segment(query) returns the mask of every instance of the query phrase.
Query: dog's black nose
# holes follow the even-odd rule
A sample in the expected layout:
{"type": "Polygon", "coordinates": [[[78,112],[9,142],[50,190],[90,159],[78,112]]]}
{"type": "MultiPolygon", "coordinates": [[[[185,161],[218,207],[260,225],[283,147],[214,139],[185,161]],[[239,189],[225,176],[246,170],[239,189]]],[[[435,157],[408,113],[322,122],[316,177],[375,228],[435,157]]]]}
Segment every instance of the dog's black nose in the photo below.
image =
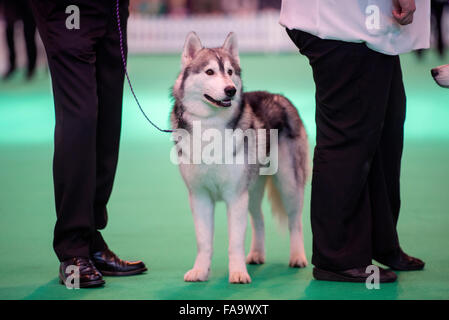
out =
{"type": "Polygon", "coordinates": [[[231,97],[233,97],[236,93],[236,88],[232,86],[229,86],[224,89],[226,96],[231,97]]]}
{"type": "Polygon", "coordinates": [[[440,72],[436,69],[432,69],[431,72],[431,73],[433,77],[437,77],[439,73],[440,72]]]}

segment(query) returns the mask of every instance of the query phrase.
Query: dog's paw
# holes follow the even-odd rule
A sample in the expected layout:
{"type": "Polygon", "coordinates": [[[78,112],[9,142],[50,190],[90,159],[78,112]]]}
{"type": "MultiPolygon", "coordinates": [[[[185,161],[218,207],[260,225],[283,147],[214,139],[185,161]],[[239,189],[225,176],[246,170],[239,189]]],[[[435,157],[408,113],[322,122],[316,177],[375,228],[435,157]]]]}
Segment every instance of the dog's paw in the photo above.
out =
{"type": "Polygon", "coordinates": [[[289,266],[293,268],[302,268],[307,266],[308,264],[307,259],[304,254],[296,254],[298,255],[293,255],[290,257],[289,266]]]}
{"type": "Polygon", "coordinates": [[[235,284],[247,284],[251,283],[251,279],[247,271],[237,271],[235,272],[230,272],[229,278],[229,282],[235,284]]]}
{"type": "Polygon", "coordinates": [[[208,279],[209,274],[209,270],[199,269],[190,269],[184,276],[184,281],[189,282],[198,282],[207,281],[208,279]]]}
{"type": "Polygon", "coordinates": [[[264,253],[256,251],[251,251],[248,255],[246,259],[246,263],[249,264],[264,264],[265,262],[265,257],[264,253]]]}

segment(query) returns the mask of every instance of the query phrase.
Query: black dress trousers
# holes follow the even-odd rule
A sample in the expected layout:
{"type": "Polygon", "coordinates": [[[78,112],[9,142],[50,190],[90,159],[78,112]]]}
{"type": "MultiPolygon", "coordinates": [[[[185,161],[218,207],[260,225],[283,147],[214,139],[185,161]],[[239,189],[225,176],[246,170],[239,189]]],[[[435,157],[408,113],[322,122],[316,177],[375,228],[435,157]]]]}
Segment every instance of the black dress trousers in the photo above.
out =
{"type": "Polygon", "coordinates": [[[314,151],[311,208],[311,221],[313,236],[313,254],[312,263],[317,267],[335,271],[358,267],[364,267],[372,263],[372,259],[389,257],[397,255],[399,251],[399,242],[396,228],[400,209],[400,173],[403,144],[403,135],[406,110],[406,100],[399,57],[385,55],[369,49],[365,44],[322,39],[299,30],[286,30],[303,55],[309,59],[316,87],[316,146],[314,151]]]}
{"type": "MultiPolygon", "coordinates": [[[[52,81],[56,119],[53,170],[57,220],[54,232],[54,249],[60,261],[77,256],[89,257],[92,252],[108,248],[98,230],[105,228],[107,221],[106,205],[111,194],[118,158],[121,123],[124,76],[116,18],[116,0],[33,0],[31,3],[37,26],[46,50],[52,81]],[[66,13],[66,8],[71,5],[79,7],[80,19],[79,29],[67,27],[66,20],[73,12],[66,13]]],[[[126,54],[126,23],[128,16],[129,1],[120,0],[120,13],[126,54]]]]}

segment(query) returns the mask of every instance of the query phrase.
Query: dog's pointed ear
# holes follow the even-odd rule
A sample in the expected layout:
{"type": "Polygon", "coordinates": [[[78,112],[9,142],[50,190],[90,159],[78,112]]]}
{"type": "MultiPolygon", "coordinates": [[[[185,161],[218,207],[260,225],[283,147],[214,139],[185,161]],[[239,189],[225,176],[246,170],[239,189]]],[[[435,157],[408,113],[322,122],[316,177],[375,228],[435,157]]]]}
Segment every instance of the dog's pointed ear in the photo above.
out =
{"type": "Polygon", "coordinates": [[[235,33],[234,32],[230,32],[232,33],[229,33],[222,47],[222,49],[223,49],[230,53],[232,57],[236,60],[239,65],[240,63],[238,48],[237,37],[235,33]]]}
{"type": "Polygon", "coordinates": [[[200,40],[198,36],[195,32],[192,31],[187,35],[183,51],[182,58],[182,66],[183,68],[187,66],[193,59],[195,56],[203,47],[200,40]]]}

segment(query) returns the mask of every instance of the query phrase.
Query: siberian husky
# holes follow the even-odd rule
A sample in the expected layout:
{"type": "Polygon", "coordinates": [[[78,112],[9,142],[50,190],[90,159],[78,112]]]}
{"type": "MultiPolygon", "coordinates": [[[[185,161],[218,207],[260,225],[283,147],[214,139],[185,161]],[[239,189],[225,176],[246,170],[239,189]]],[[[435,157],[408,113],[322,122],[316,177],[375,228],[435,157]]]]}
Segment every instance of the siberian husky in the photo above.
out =
{"type": "Polygon", "coordinates": [[[449,64],[447,65],[440,66],[431,70],[431,73],[434,79],[440,87],[449,88],[449,64]]]}
{"type": "Polygon", "coordinates": [[[170,117],[174,135],[175,146],[173,150],[189,193],[190,206],[193,214],[197,241],[197,255],[193,268],[185,274],[184,281],[208,281],[213,247],[214,219],[214,206],[217,201],[224,201],[227,207],[229,246],[229,283],[250,283],[251,279],[245,264],[261,264],[265,262],[264,223],[261,207],[265,186],[267,187],[273,214],[287,225],[290,233],[290,267],[305,267],[307,263],[304,249],[301,217],[302,213],[304,189],[308,172],[308,144],[306,131],[296,109],[288,99],[280,95],[260,91],[243,93],[240,64],[236,36],[230,32],[221,48],[204,48],[196,34],[192,32],[187,35],[182,56],[182,69],[173,88],[174,107],[170,117]],[[195,155],[204,155],[207,147],[204,142],[215,139],[216,145],[223,146],[221,139],[230,131],[241,133],[232,135],[232,149],[224,148],[226,156],[220,154],[221,150],[214,150],[214,158],[219,160],[227,157],[236,162],[192,161],[195,155]],[[245,237],[248,210],[250,212],[252,228],[252,240],[250,252],[245,260],[245,237]],[[247,160],[263,149],[264,154],[269,163],[258,158],[254,164],[247,160]],[[252,130],[258,132],[255,145],[249,143],[251,135],[245,133],[252,130]],[[268,166],[276,166],[276,170],[269,175],[260,173],[268,166]],[[236,158],[243,155],[245,160],[239,164],[236,158]],[[278,138],[272,142],[272,136],[278,138]],[[276,149],[276,158],[272,155],[276,149]]]}

